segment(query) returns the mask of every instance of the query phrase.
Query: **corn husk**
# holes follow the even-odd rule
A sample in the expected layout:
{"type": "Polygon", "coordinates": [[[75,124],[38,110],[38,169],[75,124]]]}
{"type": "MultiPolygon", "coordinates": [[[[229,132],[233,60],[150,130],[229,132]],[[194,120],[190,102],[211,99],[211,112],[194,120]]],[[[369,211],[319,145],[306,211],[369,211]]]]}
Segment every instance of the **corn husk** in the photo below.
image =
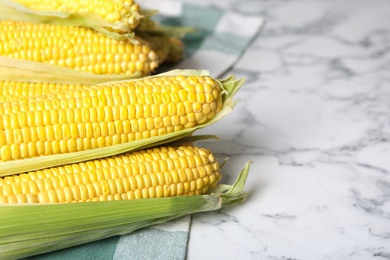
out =
{"type": "Polygon", "coordinates": [[[79,71],[69,68],[61,66],[38,62],[8,57],[0,56],[0,80],[3,81],[49,82],[57,83],[80,84],[84,84],[89,85],[120,80],[135,79],[142,77],[141,73],[135,73],[131,75],[109,74],[96,74],[88,72],[79,71]]]}
{"type": "MultiPolygon", "coordinates": [[[[224,92],[222,97],[223,101],[222,110],[206,123],[189,128],[163,135],[116,145],[82,151],[63,154],[51,155],[11,161],[0,162],[0,177],[6,176],[19,173],[37,170],[56,166],[60,165],[80,162],[93,159],[101,158],[136,150],[143,149],[171,142],[190,135],[197,130],[215,123],[232,111],[237,102],[233,100],[234,96],[244,83],[244,79],[237,80],[233,75],[225,79],[217,80],[224,92]]],[[[189,76],[194,75],[201,75],[205,76],[209,75],[209,72],[205,70],[174,70],[149,77],[161,77],[179,75],[185,75],[189,76]]]]}
{"type": "Polygon", "coordinates": [[[117,235],[127,234],[141,228],[164,222],[180,217],[197,213],[217,210],[225,206],[241,203],[247,195],[242,191],[249,172],[250,163],[248,161],[233,185],[218,185],[213,192],[207,195],[171,197],[167,198],[145,199],[123,201],[91,202],[64,204],[42,204],[0,205],[0,259],[17,259],[71,247],[117,235]]]}

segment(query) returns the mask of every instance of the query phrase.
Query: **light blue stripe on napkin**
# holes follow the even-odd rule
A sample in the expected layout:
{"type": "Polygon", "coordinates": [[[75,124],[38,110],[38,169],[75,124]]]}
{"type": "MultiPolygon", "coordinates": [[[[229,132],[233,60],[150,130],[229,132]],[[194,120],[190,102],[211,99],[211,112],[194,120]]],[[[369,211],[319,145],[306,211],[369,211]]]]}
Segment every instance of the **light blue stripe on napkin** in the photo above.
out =
{"type": "Polygon", "coordinates": [[[132,260],[136,260],[140,259],[147,260],[163,259],[180,260],[185,258],[189,231],[190,216],[186,216],[164,224],[160,224],[152,227],[137,231],[129,235],[121,237],[117,245],[114,257],[114,260],[121,260],[125,259],[132,260]]]}
{"type": "MultiPolygon", "coordinates": [[[[161,14],[157,17],[160,22],[167,24],[195,27],[199,30],[194,34],[186,36],[184,40],[186,47],[184,60],[172,67],[164,67],[164,70],[177,68],[182,69],[208,69],[213,77],[219,77],[236,63],[247,47],[260,30],[264,21],[259,17],[254,17],[225,11],[215,7],[194,5],[172,0],[141,0],[142,7],[159,10],[161,14]]],[[[187,216],[170,222],[139,230],[128,235],[118,236],[87,244],[42,255],[28,258],[30,260],[141,260],[180,260],[185,259],[191,218],[187,216]]]]}
{"type": "Polygon", "coordinates": [[[136,260],[140,259],[145,260],[168,259],[173,260],[181,260],[185,258],[191,217],[187,216],[162,224],[160,224],[147,228],[138,230],[128,235],[116,236],[98,241],[78,246],[32,257],[26,258],[26,260],[90,260],[136,260]]]}

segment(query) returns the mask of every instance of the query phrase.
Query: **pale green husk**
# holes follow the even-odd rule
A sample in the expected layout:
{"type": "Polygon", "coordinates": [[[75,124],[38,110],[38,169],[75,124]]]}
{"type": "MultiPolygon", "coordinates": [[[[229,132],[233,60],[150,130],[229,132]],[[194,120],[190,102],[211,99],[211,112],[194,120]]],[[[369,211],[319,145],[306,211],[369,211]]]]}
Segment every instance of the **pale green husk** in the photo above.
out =
{"type": "Polygon", "coordinates": [[[135,35],[142,37],[143,34],[162,34],[166,36],[171,37],[183,38],[186,34],[194,33],[198,31],[198,29],[194,27],[178,26],[173,26],[162,24],[156,22],[151,18],[160,12],[158,10],[144,9],[141,11],[143,18],[138,26],[135,30],[135,35]]]}
{"type": "Polygon", "coordinates": [[[55,65],[32,61],[1,56],[0,57],[0,80],[5,81],[17,81],[40,82],[66,83],[69,84],[84,84],[89,85],[120,80],[135,79],[142,77],[141,73],[135,73],[130,75],[110,74],[96,74],[88,72],[78,71],[73,69],[55,65]]]}
{"type": "MultiPolygon", "coordinates": [[[[237,102],[232,99],[236,93],[244,83],[244,79],[237,80],[233,75],[225,79],[217,80],[224,91],[223,98],[223,106],[221,111],[215,115],[212,119],[205,123],[194,127],[163,135],[149,138],[111,146],[88,150],[63,154],[45,156],[4,162],[0,162],[0,177],[25,172],[32,171],[55,166],[79,162],[94,159],[110,156],[122,153],[146,148],[159,145],[177,140],[190,135],[197,130],[210,125],[220,120],[230,112],[231,112],[237,102]]],[[[209,75],[209,72],[205,70],[173,70],[168,72],[148,77],[147,78],[181,75],[209,75]]],[[[102,85],[108,84],[110,83],[102,83],[102,85]]]]}
{"type": "Polygon", "coordinates": [[[117,235],[127,234],[141,228],[164,222],[180,217],[196,213],[216,210],[222,207],[242,202],[247,195],[242,191],[249,172],[250,163],[248,161],[233,185],[222,185],[217,192],[206,195],[134,200],[125,201],[91,202],[64,204],[0,205],[0,259],[17,259],[70,247],[98,240],[117,235]]]}
{"type": "MultiPolygon", "coordinates": [[[[91,13],[72,12],[44,11],[34,11],[18,3],[8,0],[0,0],[0,20],[7,20],[24,22],[54,24],[60,25],[81,26],[93,29],[109,37],[120,40],[121,39],[134,39],[134,33],[128,29],[128,25],[120,22],[113,24],[106,21],[98,15],[91,13]]],[[[140,20],[142,15],[136,12],[133,12],[128,15],[140,20]]]]}

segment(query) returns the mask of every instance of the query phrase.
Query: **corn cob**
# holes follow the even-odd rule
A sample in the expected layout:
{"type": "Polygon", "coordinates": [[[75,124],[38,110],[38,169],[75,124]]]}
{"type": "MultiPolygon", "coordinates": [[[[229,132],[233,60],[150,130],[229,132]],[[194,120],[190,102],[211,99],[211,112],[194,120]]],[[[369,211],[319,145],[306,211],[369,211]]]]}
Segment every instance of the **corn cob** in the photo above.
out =
{"type": "Polygon", "coordinates": [[[179,146],[177,147],[158,147],[108,158],[52,168],[28,173],[0,178],[0,203],[44,203],[67,202],[79,202],[154,198],[187,195],[198,195],[206,193],[210,187],[214,187],[220,178],[219,165],[211,152],[205,149],[192,146],[179,146]]]}
{"type": "Polygon", "coordinates": [[[90,1],[70,0],[19,0],[12,0],[15,2],[23,5],[31,10],[40,11],[52,11],[76,13],[91,13],[96,14],[102,18],[107,22],[113,24],[117,28],[123,31],[128,31],[136,28],[141,20],[140,9],[139,5],[134,0],[95,0],[90,1]]]}
{"type": "Polygon", "coordinates": [[[131,75],[139,72],[141,76],[148,75],[156,69],[159,63],[158,58],[147,42],[140,40],[138,44],[133,43],[128,40],[116,40],[87,28],[71,26],[44,24],[36,24],[20,22],[6,21],[0,21],[0,56],[15,58],[57,65],[81,71],[89,72],[97,74],[118,74],[131,75]]]}
{"type": "Polygon", "coordinates": [[[156,76],[142,79],[116,82],[84,87],[64,92],[57,92],[46,95],[31,97],[25,100],[0,103],[0,161],[29,158],[38,156],[81,151],[159,136],[196,126],[204,123],[213,118],[222,108],[222,98],[223,90],[219,82],[208,76],[180,76],[156,76]]]}
{"type": "Polygon", "coordinates": [[[196,196],[179,196],[159,198],[110,201],[88,203],[62,203],[0,204],[0,250],[2,259],[20,259],[103,239],[108,237],[127,234],[144,227],[166,222],[176,218],[197,213],[219,210],[224,206],[237,204],[243,202],[247,195],[244,191],[244,185],[249,172],[249,163],[247,163],[239,175],[236,182],[231,185],[222,184],[213,189],[211,194],[196,196]]]}
{"type": "Polygon", "coordinates": [[[184,44],[183,43],[179,38],[175,37],[169,37],[169,51],[167,57],[165,57],[164,62],[165,63],[175,63],[181,60],[183,57],[184,44]]]}
{"type": "Polygon", "coordinates": [[[43,95],[48,94],[54,92],[58,92],[65,91],[86,86],[81,84],[62,84],[50,82],[37,82],[15,81],[0,81],[0,102],[12,101],[17,100],[24,99],[33,96],[43,95]]]}
{"type": "Polygon", "coordinates": [[[182,59],[183,55],[184,46],[180,38],[173,36],[172,37],[168,36],[163,33],[143,33],[139,32],[138,35],[148,42],[153,51],[155,52],[158,57],[160,64],[165,63],[172,63],[177,62],[182,59]]]}

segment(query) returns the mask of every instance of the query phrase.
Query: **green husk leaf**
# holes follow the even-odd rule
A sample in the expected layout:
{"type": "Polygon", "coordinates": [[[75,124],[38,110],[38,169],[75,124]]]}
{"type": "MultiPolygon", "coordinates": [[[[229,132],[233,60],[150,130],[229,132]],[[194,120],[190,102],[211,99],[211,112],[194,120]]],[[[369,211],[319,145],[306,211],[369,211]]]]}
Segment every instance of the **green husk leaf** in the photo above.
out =
{"type": "Polygon", "coordinates": [[[224,187],[228,189],[225,191],[221,191],[216,194],[220,194],[222,201],[223,204],[230,205],[240,203],[245,199],[247,195],[246,193],[242,193],[249,173],[250,165],[251,162],[247,162],[244,167],[238,176],[236,181],[235,181],[233,185],[224,187]]]}
{"type": "MultiPolygon", "coordinates": [[[[18,3],[8,0],[0,0],[0,20],[6,20],[36,23],[41,23],[62,25],[79,26],[91,28],[107,36],[118,40],[127,39],[133,40],[135,34],[129,30],[129,26],[121,22],[113,24],[106,21],[98,15],[92,13],[82,12],[72,12],[44,11],[38,11],[32,10],[18,3]]],[[[128,15],[133,17],[138,20],[141,19],[141,14],[134,12],[128,15]]]]}
{"type": "Polygon", "coordinates": [[[158,14],[159,14],[159,10],[155,9],[151,9],[143,8],[140,10],[140,12],[144,19],[149,19],[154,16],[158,14]]]}
{"type": "Polygon", "coordinates": [[[176,141],[168,143],[170,144],[168,145],[179,145],[189,143],[191,143],[203,140],[218,139],[220,139],[215,135],[192,135],[188,136],[181,138],[176,141]]]}
{"type": "Polygon", "coordinates": [[[158,10],[142,9],[140,12],[143,18],[138,26],[135,30],[135,34],[142,37],[141,35],[146,33],[153,34],[162,34],[169,37],[174,37],[183,38],[186,34],[190,33],[194,33],[198,31],[198,29],[194,27],[181,26],[177,26],[167,25],[161,24],[153,20],[153,16],[157,15],[159,12],[158,10]]]}
{"type": "Polygon", "coordinates": [[[157,34],[162,34],[169,37],[174,37],[183,38],[186,34],[198,32],[198,29],[193,27],[176,26],[172,26],[159,24],[155,24],[155,26],[150,28],[137,30],[135,31],[136,35],[141,35],[142,33],[157,34]]]}
{"type": "MultiPolygon", "coordinates": [[[[47,168],[65,164],[69,164],[100,158],[151,147],[175,141],[190,135],[197,130],[208,126],[215,123],[231,112],[236,104],[233,100],[233,96],[244,83],[244,79],[237,80],[233,75],[223,80],[217,80],[224,92],[222,99],[223,101],[223,106],[221,111],[215,115],[212,119],[205,123],[194,127],[163,135],[149,138],[111,146],[71,153],[53,155],[17,160],[2,162],[0,162],[0,177],[4,176],[47,168]]],[[[173,70],[163,73],[147,77],[148,78],[181,75],[191,76],[192,75],[209,75],[209,72],[205,70],[173,70]]],[[[101,86],[111,83],[102,83],[101,86]]]]}
{"type": "Polygon", "coordinates": [[[246,195],[243,191],[245,181],[249,172],[249,163],[248,161],[233,185],[224,185],[220,192],[216,192],[206,195],[132,200],[124,201],[92,202],[61,204],[38,204],[0,205],[0,258],[5,259],[17,259],[71,247],[117,235],[128,234],[138,229],[196,213],[218,210],[223,206],[227,206],[239,203],[245,199],[246,195]]]}
{"type": "Polygon", "coordinates": [[[142,77],[140,73],[135,73],[131,75],[118,75],[112,74],[100,75],[87,72],[84,72],[60,66],[37,62],[0,56],[0,80],[5,81],[18,81],[41,82],[67,83],[80,84],[88,84],[88,85],[127,79],[134,79],[142,77]]]}

